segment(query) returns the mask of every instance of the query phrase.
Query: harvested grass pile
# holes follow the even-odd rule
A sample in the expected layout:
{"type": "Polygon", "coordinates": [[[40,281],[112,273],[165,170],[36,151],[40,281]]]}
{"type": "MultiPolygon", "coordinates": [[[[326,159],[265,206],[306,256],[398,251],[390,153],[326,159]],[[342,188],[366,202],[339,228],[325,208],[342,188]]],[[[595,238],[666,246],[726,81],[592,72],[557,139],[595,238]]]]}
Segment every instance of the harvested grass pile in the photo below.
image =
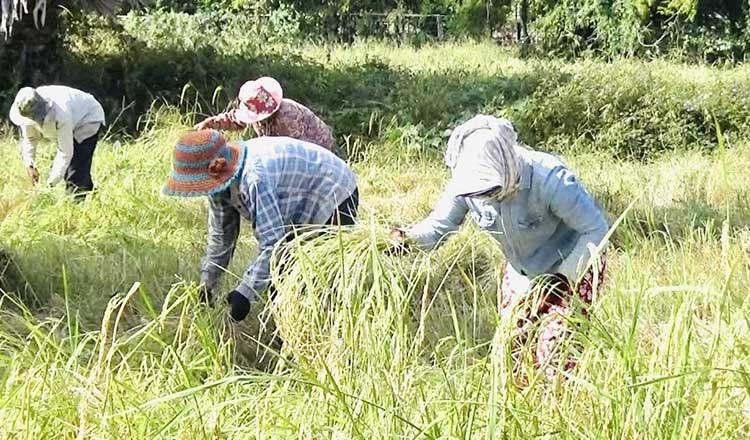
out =
{"type": "Polygon", "coordinates": [[[354,367],[365,361],[372,367],[372,359],[380,359],[385,369],[427,353],[434,355],[439,352],[439,345],[451,340],[445,347],[472,347],[491,340],[495,323],[496,271],[488,266],[495,264],[495,256],[487,252],[480,254],[466,242],[476,242],[471,238],[455,242],[438,256],[414,252],[402,257],[391,256],[387,251],[392,243],[382,226],[359,226],[309,239],[301,238],[291,243],[284,252],[277,252],[273,267],[273,276],[278,292],[271,307],[285,349],[299,362],[310,366],[331,365],[354,367]],[[478,264],[486,265],[481,280],[466,274],[474,273],[478,264]]]}
{"type": "Polygon", "coordinates": [[[302,363],[350,364],[362,356],[397,357],[413,350],[412,325],[412,292],[409,286],[403,284],[393,261],[383,254],[388,244],[386,236],[373,229],[358,227],[344,233],[334,233],[310,239],[301,238],[290,244],[283,255],[278,255],[274,266],[274,282],[279,290],[272,307],[277,326],[286,347],[302,363]],[[384,353],[362,353],[362,349],[384,353]]]}

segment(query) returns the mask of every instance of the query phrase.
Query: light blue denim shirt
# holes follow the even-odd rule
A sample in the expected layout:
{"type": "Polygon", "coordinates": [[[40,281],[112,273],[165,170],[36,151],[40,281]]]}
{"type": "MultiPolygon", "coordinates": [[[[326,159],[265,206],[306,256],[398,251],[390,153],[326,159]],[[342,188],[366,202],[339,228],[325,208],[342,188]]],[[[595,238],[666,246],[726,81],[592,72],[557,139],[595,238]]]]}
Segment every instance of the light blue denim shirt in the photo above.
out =
{"type": "Polygon", "coordinates": [[[575,281],[590,258],[589,243],[599,246],[608,231],[608,224],[603,214],[587,191],[560,159],[550,154],[518,148],[520,160],[519,187],[515,193],[502,201],[496,201],[478,197],[458,196],[446,190],[433,211],[426,219],[410,228],[406,233],[423,249],[428,250],[437,247],[452,233],[456,232],[469,212],[478,226],[492,235],[499,243],[508,262],[519,272],[529,277],[549,273],[560,273],[575,281]]]}

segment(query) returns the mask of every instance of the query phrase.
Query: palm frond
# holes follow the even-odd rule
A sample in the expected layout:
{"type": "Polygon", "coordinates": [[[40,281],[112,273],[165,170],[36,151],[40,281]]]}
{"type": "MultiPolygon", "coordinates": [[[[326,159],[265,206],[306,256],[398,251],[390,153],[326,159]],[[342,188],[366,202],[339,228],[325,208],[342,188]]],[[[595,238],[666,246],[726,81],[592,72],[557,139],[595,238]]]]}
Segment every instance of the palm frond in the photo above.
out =
{"type": "MultiPolygon", "coordinates": [[[[29,0],[0,0],[0,34],[4,35],[6,41],[12,33],[14,22],[19,21],[23,15],[29,13],[29,0]]],[[[123,5],[128,5],[134,8],[142,6],[145,2],[142,0],[84,0],[82,3],[84,7],[95,9],[102,15],[113,16],[123,5]]],[[[32,13],[35,26],[37,29],[45,24],[46,18],[47,0],[36,0],[32,13]]]]}

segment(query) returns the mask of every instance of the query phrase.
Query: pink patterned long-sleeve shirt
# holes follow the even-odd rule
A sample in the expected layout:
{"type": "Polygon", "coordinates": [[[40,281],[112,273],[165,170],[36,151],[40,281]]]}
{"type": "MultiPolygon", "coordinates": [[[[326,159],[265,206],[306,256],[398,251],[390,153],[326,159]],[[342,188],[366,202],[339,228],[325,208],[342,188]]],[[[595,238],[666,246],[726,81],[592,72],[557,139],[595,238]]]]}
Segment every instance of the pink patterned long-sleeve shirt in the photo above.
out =
{"type": "MultiPolygon", "coordinates": [[[[259,136],[285,136],[313,143],[324,147],[330,150],[333,149],[335,141],[330,127],[305,106],[290,99],[284,98],[279,108],[272,117],[260,122],[251,124],[254,130],[259,136]]],[[[210,118],[210,124],[211,128],[223,130],[243,130],[247,125],[239,120],[236,115],[237,110],[232,110],[210,118]]]]}

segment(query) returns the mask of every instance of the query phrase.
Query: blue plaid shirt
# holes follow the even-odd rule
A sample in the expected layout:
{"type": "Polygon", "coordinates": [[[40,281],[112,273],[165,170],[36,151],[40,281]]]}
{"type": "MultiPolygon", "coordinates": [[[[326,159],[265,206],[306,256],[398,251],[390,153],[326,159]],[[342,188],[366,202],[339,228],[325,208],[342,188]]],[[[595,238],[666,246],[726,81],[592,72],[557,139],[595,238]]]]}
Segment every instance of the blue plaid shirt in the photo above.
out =
{"type": "Polygon", "coordinates": [[[270,264],[273,248],[290,231],[292,226],[323,224],[329,220],[337,207],[357,189],[356,177],[345,162],[326,149],[310,143],[286,137],[261,137],[244,142],[247,152],[243,169],[238,180],[226,190],[209,197],[208,244],[202,263],[202,280],[208,288],[215,289],[220,277],[231,261],[239,234],[241,217],[245,217],[253,225],[254,233],[259,245],[259,252],[248,268],[236,290],[251,300],[267,289],[270,283],[270,264]]]}

